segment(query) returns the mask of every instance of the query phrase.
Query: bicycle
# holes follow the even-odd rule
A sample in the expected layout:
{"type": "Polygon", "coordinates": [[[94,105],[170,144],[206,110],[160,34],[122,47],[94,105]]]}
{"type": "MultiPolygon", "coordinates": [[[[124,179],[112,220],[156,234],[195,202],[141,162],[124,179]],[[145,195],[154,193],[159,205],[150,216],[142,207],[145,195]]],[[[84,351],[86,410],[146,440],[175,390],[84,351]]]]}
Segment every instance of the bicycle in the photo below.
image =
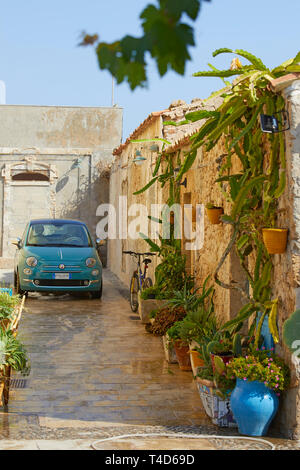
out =
{"type": "Polygon", "coordinates": [[[149,252],[143,253],[139,253],[131,251],[123,251],[124,254],[128,254],[133,257],[137,259],[137,268],[134,272],[131,278],[130,285],[130,305],[133,312],[136,312],[138,309],[138,292],[153,285],[151,277],[146,277],[146,274],[149,264],[153,261],[145,256],[155,256],[155,254],[149,252]],[[144,263],[144,272],[142,272],[142,263],[144,263]],[[141,263],[141,258],[143,259],[141,263]]]}

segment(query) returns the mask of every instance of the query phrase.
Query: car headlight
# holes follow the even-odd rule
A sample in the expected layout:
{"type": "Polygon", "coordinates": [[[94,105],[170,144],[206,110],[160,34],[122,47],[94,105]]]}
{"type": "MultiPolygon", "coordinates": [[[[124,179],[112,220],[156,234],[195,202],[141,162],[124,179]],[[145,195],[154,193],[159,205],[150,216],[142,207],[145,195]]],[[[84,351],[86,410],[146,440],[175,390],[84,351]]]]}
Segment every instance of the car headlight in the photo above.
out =
{"type": "Polygon", "coordinates": [[[26,268],[23,270],[24,274],[28,275],[32,274],[32,270],[30,268],[26,268]]]}
{"type": "Polygon", "coordinates": [[[96,264],[96,259],[92,258],[87,258],[86,261],[86,266],[90,268],[94,267],[96,264]]]}
{"type": "Polygon", "coordinates": [[[28,257],[26,260],[26,264],[29,266],[33,267],[37,265],[38,262],[36,258],[34,257],[28,257]]]}
{"type": "Polygon", "coordinates": [[[99,270],[98,269],[94,269],[91,274],[94,276],[98,276],[99,274],[99,270]]]}

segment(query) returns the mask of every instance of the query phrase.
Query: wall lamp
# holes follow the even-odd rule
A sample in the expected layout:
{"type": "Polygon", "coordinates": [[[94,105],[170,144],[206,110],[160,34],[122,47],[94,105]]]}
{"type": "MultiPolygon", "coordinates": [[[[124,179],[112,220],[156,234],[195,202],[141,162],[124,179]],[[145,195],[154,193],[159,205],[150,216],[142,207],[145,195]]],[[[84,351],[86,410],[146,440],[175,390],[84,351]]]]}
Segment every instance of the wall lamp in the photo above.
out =
{"type": "Polygon", "coordinates": [[[140,150],[136,150],[135,153],[135,158],[133,159],[133,163],[135,163],[137,165],[141,165],[147,160],[146,157],[143,157],[140,150]]]}
{"type": "Polygon", "coordinates": [[[290,125],[288,112],[284,110],[273,114],[274,115],[270,115],[260,114],[260,123],[262,132],[271,133],[277,133],[286,131],[290,129],[290,125]],[[280,119],[276,118],[275,115],[281,115],[280,119]]]}

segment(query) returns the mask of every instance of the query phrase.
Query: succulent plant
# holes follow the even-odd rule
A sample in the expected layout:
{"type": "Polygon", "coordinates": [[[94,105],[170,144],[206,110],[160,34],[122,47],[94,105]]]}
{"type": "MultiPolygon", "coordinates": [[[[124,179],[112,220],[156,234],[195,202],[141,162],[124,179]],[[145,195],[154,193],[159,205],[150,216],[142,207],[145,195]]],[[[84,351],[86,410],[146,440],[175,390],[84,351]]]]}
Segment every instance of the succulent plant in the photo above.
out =
{"type": "Polygon", "coordinates": [[[293,353],[298,357],[300,357],[300,309],[298,309],[284,322],[283,327],[283,340],[285,344],[289,349],[293,353]]]}

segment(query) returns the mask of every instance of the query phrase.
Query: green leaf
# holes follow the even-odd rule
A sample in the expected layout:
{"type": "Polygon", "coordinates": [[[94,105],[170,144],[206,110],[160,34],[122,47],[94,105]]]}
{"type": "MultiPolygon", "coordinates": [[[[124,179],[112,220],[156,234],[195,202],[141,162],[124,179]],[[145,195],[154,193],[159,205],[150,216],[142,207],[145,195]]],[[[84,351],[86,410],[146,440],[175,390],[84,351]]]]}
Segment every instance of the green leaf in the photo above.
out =
{"type": "Polygon", "coordinates": [[[196,121],[213,117],[219,118],[220,114],[218,111],[199,110],[197,111],[191,112],[186,114],[185,116],[188,121],[196,122],[196,121]]]}
{"type": "Polygon", "coordinates": [[[146,235],[141,232],[139,234],[142,239],[146,241],[149,245],[151,249],[151,251],[156,252],[160,252],[160,248],[157,244],[147,237],[147,235],[146,235]]]}
{"type": "Polygon", "coordinates": [[[239,55],[245,58],[251,63],[259,70],[268,70],[266,66],[265,66],[260,58],[258,58],[254,55],[244,50],[238,49],[237,48],[234,52],[239,55]]]}
{"type": "Polygon", "coordinates": [[[134,143],[139,143],[152,142],[156,142],[160,141],[167,145],[171,145],[171,142],[165,139],[161,138],[154,138],[152,139],[133,139],[129,142],[134,143]]]}
{"type": "Polygon", "coordinates": [[[231,69],[227,70],[207,71],[203,71],[197,72],[192,75],[195,77],[218,77],[220,78],[225,77],[229,77],[237,75],[241,75],[245,72],[244,71],[243,69],[230,70],[231,69]]]}
{"type": "Polygon", "coordinates": [[[220,54],[225,53],[233,53],[233,50],[228,48],[220,48],[216,50],[212,53],[213,58],[214,57],[215,57],[220,54]]]}
{"type": "Polygon", "coordinates": [[[238,240],[236,244],[238,249],[240,250],[249,240],[249,235],[247,234],[245,234],[241,236],[238,240]]]}
{"type": "Polygon", "coordinates": [[[159,177],[157,176],[156,176],[141,189],[133,193],[134,195],[138,195],[144,192],[148,189],[156,182],[159,177]]]}
{"type": "Polygon", "coordinates": [[[274,191],[274,196],[275,198],[279,198],[283,193],[285,189],[286,183],[286,172],[284,171],[282,171],[280,175],[279,185],[278,186],[275,192],[274,191]]]}
{"type": "Polygon", "coordinates": [[[229,148],[229,152],[232,148],[234,148],[237,143],[248,133],[249,133],[255,124],[257,120],[258,114],[260,113],[263,106],[263,103],[260,103],[257,107],[257,108],[253,115],[251,119],[238,136],[238,137],[235,138],[229,148]]]}
{"type": "Polygon", "coordinates": [[[195,160],[197,155],[197,151],[196,150],[192,150],[194,151],[189,152],[184,161],[176,178],[176,181],[180,181],[184,173],[185,173],[190,169],[193,164],[195,160]]]}
{"type": "Polygon", "coordinates": [[[260,184],[266,179],[265,175],[261,175],[251,179],[245,186],[240,189],[239,193],[236,198],[234,205],[232,209],[231,216],[234,220],[240,212],[242,207],[247,201],[247,197],[249,193],[253,188],[254,187],[260,184]]]}

